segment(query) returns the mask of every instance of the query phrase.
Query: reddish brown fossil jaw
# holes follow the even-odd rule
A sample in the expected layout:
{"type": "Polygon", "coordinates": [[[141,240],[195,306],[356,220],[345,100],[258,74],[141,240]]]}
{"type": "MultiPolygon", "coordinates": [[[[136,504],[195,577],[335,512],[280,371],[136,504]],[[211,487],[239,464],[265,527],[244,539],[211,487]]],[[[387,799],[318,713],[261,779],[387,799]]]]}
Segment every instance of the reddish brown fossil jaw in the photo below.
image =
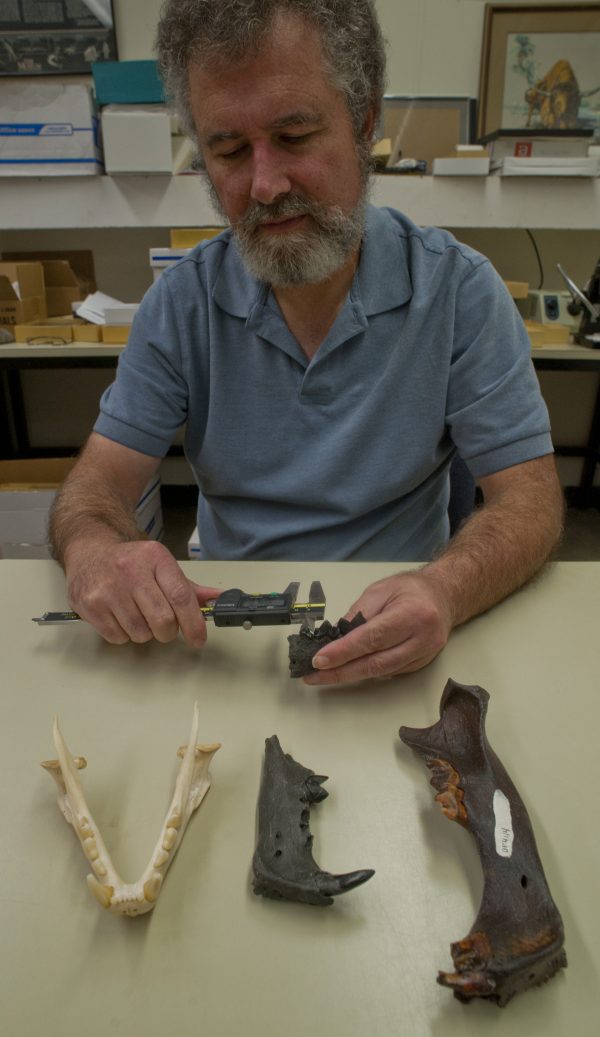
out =
{"type": "Polygon", "coordinates": [[[461,1002],[483,997],[503,1006],[517,993],[546,981],[567,964],[562,920],[548,888],[528,814],[518,791],[485,737],[485,719],[489,696],[482,687],[461,685],[449,679],[440,702],[440,721],[425,729],[400,728],[401,739],[423,757],[432,774],[431,783],[438,791],[436,798],[446,816],[469,829],[475,838],[484,874],[484,889],[477,917],[467,937],[451,945],[455,972],[439,972],[438,982],[452,989],[461,1002]]]}

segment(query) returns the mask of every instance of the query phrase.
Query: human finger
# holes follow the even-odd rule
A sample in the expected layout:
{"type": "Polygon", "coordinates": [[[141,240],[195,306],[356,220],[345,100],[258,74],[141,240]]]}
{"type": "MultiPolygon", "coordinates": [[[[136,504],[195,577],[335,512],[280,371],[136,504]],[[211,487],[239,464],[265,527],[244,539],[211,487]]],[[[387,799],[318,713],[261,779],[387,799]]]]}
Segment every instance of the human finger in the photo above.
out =
{"type": "Polygon", "coordinates": [[[117,645],[126,643],[131,640],[127,632],[123,627],[116,616],[113,611],[105,611],[101,613],[96,612],[92,609],[85,606],[78,606],[75,610],[80,615],[81,619],[90,624],[100,635],[104,640],[111,644],[117,645]]]}
{"type": "Polygon", "coordinates": [[[200,609],[197,597],[191,584],[173,558],[168,558],[157,564],[155,572],[156,581],[171,609],[177,625],[186,641],[191,647],[202,648],[206,640],[206,624],[200,609]]]}
{"type": "Polygon", "coordinates": [[[422,652],[417,646],[416,639],[410,639],[398,648],[360,658],[337,668],[316,671],[305,676],[303,681],[310,686],[329,685],[341,685],[370,680],[383,680],[418,670],[428,664],[438,653],[439,649],[429,652],[422,652]]]}
{"type": "Polygon", "coordinates": [[[197,601],[200,606],[204,606],[209,602],[216,600],[223,592],[222,589],[213,587],[208,587],[198,584],[193,581],[189,580],[190,587],[195,595],[197,601]]]}
{"type": "Polygon", "coordinates": [[[313,666],[317,669],[327,669],[339,667],[366,656],[386,651],[402,644],[412,635],[412,631],[401,614],[379,615],[352,630],[344,636],[326,646],[316,653],[313,659],[313,666]]]}

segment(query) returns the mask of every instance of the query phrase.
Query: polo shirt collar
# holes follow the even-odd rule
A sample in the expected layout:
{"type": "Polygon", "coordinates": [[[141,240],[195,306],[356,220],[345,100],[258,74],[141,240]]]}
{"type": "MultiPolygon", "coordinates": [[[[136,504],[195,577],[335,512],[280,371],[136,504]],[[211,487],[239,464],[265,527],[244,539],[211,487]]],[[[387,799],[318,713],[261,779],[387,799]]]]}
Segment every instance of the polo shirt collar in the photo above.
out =
{"type": "MultiPolygon", "coordinates": [[[[361,250],[361,255],[352,290],[354,296],[359,299],[366,316],[387,311],[405,304],[412,297],[412,286],[408,272],[406,239],[396,223],[388,217],[385,210],[369,205],[367,214],[366,231],[361,250]]],[[[247,320],[256,308],[264,304],[268,293],[266,285],[253,277],[248,271],[239,252],[232,232],[228,230],[229,240],[213,289],[213,299],[227,313],[247,320]]]]}
{"type": "Polygon", "coordinates": [[[413,294],[412,284],[409,275],[406,236],[396,221],[389,217],[386,210],[370,205],[368,209],[365,235],[362,246],[359,266],[356,274],[354,288],[361,300],[364,311],[367,316],[388,311],[406,304],[413,294]]]}

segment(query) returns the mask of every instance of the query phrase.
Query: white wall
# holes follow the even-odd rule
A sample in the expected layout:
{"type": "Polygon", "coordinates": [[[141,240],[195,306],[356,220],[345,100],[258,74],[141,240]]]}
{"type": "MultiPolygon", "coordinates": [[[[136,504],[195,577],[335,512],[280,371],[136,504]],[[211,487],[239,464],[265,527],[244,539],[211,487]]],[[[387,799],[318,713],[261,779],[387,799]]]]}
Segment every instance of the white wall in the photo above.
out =
{"type": "MultiPolygon", "coordinates": [[[[377,0],[377,8],[387,44],[388,60],[388,93],[425,95],[429,94],[477,96],[485,5],[485,0],[377,0]]],[[[597,259],[599,246],[597,233],[578,233],[543,231],[535,235],[544,266],[544,288],[552,290],[564,289],[564,284],[555,268],[559,260],[580,285],[586,282],[597,259]]],[[[536,288],[539,283],[539,273],[534,251],[524,231],[506,231],[496,232],[461,229],[454,231],[459,238],[486,254],[505,279],[529,281],[536,288]]],[[[162,0],[113,0],[120,60],[137,60],[153,56],[153,43],[162,0]]],[[[109,264],[104,261],[100,250],[97,261],[112,281],[109,264]]],[[[139,273],[131,289],[138,290],[145,274],[139,273]]],[[[157,246],[167,243],[155,235],[157,246]]],[[[529,0],[540,4],[546,0],[529,0]]]]}
{"type": "MultiPolygon", "coordinates": [[[[389,92],[407,94],[451,94],[477,96],[479,67],[485,0],[377,0],[376,5],[388,46],[389,92]]],[[[153,40],[162,0],[113,0],[120,60],[144,59],[152,56],[153,40]]],[[[542,4],[546,0],[528,0],[542,4]]]]}

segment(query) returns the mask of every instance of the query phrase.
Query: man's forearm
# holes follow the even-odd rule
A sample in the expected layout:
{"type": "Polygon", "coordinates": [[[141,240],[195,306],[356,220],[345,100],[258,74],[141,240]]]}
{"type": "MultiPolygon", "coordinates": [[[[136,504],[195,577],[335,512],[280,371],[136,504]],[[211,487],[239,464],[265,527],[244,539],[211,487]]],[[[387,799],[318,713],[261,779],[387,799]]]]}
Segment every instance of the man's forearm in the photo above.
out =
{"type": "Polygon", "coordinates": [[[72,547],[80,543],[88,550],[94,544],[101,546],[144,539],[135,522],[135,508],[143,489],[158,468],[158,459],[143,455],[92,432],[79,458],[56,497],[50,516],[49,534],[54,556],[65,568],[68,561],[67,554],[72,547]]]}
{"type": "Polygon", "coordinates": [[[117,495],[111,486],[94,475],[76,473],[66,481],[56,498],[50,514],[49,536],[54,558],[64,567],[69,547],[79,541],[115,543],[144,539],[136,524],[133,509],[117,495]]]}
{"type": "Polygon", "coordinates": [[[563,497],[551,458],[541,458],[524,466],[520,485],[501,487],[472,516],[457,533],[440,556],[422,570],[422,574],[435,585],[449,609],[452,626],[456,626],[491,607],[524,584],[539,571],[560,541],[564,511],[563,497]]]}

